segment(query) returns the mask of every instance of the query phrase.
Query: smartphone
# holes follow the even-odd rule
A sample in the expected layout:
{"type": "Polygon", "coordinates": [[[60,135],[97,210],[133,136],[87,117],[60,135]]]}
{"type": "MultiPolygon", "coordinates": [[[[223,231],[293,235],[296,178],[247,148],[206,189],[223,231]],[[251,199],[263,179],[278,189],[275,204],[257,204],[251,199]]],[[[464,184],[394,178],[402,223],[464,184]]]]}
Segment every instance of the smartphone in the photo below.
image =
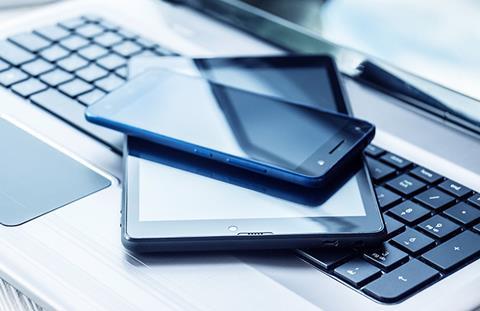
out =
{"type": "Polygon", "coordinates": [[[153,70],[132,80],[126,85],[87,109],[87,119],[92,122],[116,129],[131,135],[141,137],[183,151],[300,185],[314,187],[323,187],[330,178],[335,178],[336,172],[353,158],[358,157],[363,149],[373,139],[374,127],[370,123],[333,112],[283,100],[279,98],[262,95],[212,82],[204,79],[164,70],[153,70]]]}

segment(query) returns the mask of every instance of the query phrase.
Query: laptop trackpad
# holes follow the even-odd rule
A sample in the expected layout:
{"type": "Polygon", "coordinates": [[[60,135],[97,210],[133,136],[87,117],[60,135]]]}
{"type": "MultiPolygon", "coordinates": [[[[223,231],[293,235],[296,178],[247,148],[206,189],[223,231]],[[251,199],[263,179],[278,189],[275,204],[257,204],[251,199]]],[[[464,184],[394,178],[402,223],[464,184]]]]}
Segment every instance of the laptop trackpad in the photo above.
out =
{"type": "Polygon", "coordinates": [[[85,166],[31,135],[4,119],[0,118],[0,223],[9,226],[19,225],[39,216],[49,212],[109,186],[110,181],[85,166]]]}

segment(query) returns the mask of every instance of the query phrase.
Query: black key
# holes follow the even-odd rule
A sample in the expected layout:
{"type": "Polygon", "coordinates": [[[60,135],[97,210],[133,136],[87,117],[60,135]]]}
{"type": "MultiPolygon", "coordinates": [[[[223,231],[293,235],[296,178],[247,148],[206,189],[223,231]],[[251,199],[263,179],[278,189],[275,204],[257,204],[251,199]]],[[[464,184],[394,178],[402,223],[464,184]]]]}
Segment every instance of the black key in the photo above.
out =
{"type": "Polygon", "coordinates": [[[55,66],[48,62],[40,58],[37,59],[31,62],[25,64],[21,66],[21,69],[33,76],[37,76],[46,72],[50,71],[55,68],[55,66]]]}
{"type": "Polygon", "coordinates": [[[87,66],[89,64],[88,61],[81,57],[76,54],[71,54],[71,55],[57,62],[57,65],[61,68],[67,71],[72,72],[87,66]]]}
{"type": "Polygon", "coordinates": [[[86,22],[84,19],[80,18],[72,18],[58,23],[59,25],[60,26],[66,29],[72,30],[85,24],[86,22]]]}
{"type": "Polygon", "coordinates": [[[402,169],[407,167],[412,164],[411,163],[411,162],[405,159],[389,152],[387,153],[381,157],[382,160],[391,165],[399,169],[402,169]]]}
{"type": "Polygon", "coordinates": [[[423,258],[438,268],[443,271],[448,271],[465,262],[474,257],[480,253],[480,235],[474,233],[470,231],[465,231],[443,243],[422,255],[423,258]]]}
{"type": "Polygon", "coordinates": [[[116,132],[93,124],[85,120],[84,113],[85,107],[74,100],[54,89],[51,88],[34,95],[29,98],[33,103],[47,110],[73,125],[79,129],[100,140],[112,147],[115,151],[120,151],[122,147],[123,135],[116,132]]]}
{"type": "Polygon", "coordinates": [[[63,70],[59,69],[56,69],[52,71],[44,74],[40,75],[40,80],[44,82],[53,87],[54,87],[62,83],[64,83],[73,79],[74,77],[73,75],[63,70]]]}
{"type": "Polygon", "coordinates": [[[24,81],[16,84],[12,86],[12,90],[19,95],[24,97],[28,97],[33,94],[40,92],[47,88],[47,85],[35,78],[31,78],[29,79],[24,81]]]}
{"type": "Polygon", "coordinates": [[[369,145],[365,148],[364,153],[372,157],[377,157],[384,153],[386,151],[376,146],[372,145],[369,145]]]}
{"type": "Polygon", "coordinates": [[[112,50],[119,54],[120,55],[126,57],[130,57],[141,52],[143,48],[139,45],[131,41],[125,41],[113,47],[112,50]]]}
{"type": "Polygon", "coordinates": [[[436,188],[431,188],[417,195],[414,199],[419,202],[435,210],[438,210],[444,208],[456,200],[451,196],[442,191],[441,191],[436,188]]]}
{"type": "Polygon", "coordinates": [[[400,201],[401,197],[400,196],[385,188],[381,186],[375,188],[376,195],[379,206],[382,210],[385,210],[390,206],[400,201]]]}
{"type": "Polygon", "coordinates": [[[128,79],[128,71],[127,66],[122,66],[124,67],[121,67],[115,70],[115,74],[122,78],[126,79],[127,77],[128,79]]]}
{"type": "Polygon", "coordinates": [[[90,84],[83,81],[79,79],[75,79],[71,81],[60,85],[58,89],[67,95],[71,97],[75,97],[79,95],[87,92],[92,90],[93,86],[90,84]]]}
{"type": "Polygon", "coordinates": [[[92,82],[99,79],[107,76],[109,72],[105,70],[98,66],[94,64],[90,64],[89,66],[77,71],[76,74],[79,77],[88,82],[92,82]]]}
{"type": "Polygon", "coordinates": [[[364,288],[364,292],[380,301],[389,302],[394,302],[404,297],[413,292],[437,278],[439,274],[436,270],[421,262],[413,258],[412,260],[396,269],[386,274],[369,284],[364,288]]]}
{"type": "Polygon", "coordinates": [[[444,211],[444,214],[457,221],[464,225],[468,225],[473,223],[480,219],[480,211],[477,209],[463,202],[457,204],[444,211]]]}
{"type": "Polygon", "coordinates": [[[107,47],[111,47],[123,41],[124,39],[123,37],[113,32],[107,31],[109,32],[105,32],[98,36],[93,39],[94,42],[102,46],[107,47]]]}
{"type": "Polygon", "coordinates": [[[390,209],[388,213],[398,219],[405,223],[410,225],[419,221],[424,218],[428,217],[430,214],[429,210],[411,201],[407,200],[394,207],[390,209]]]}
{"type": "Polygon", "coordinates": [[[127,64],[127,59],[116,54],[112,53],[97,60],[96,62],[101,66],[106,69],[111,71],[116,69],[117,68],[124,66],[127,64]]]}
{"type": "Polygon", "coordinates": [[[1,60],[0,61],[0,72],[5,70],[9,68],[10,67],[9,64],[1,60]]]}
{"type": "Polygon", "coordinates": [[[460,226],[445,218],[439,215],[434,215],[434,216],[424,221],[417,226],[432,237],[439,239],[444,239],[447,237],[460,230],[460,226]]]}
{"type": "Polygon", "coordinates": [[[83,57],[91,61],[95,60],[104,56],[108,54],[108,50],[98,45],[94,44],[91,45],[86,47],[78,51],[78,55],[79,54],[83,57]]]}
{"type": "Polygon", "coordinates": [[[470,193],[471,193],[471,189],[468,188],[460,184],[450,180],[447,180],[439,184],[440,188],[457,197],[463,197],[470,193]]]}
{"type": "Polygon", "coordinates": [[[15,66],[18,66],[33,60],[35,57],[35,55],[22,48],[21,48],[10,42],[3,39],[0,43],[0,59],[1,59],[15,66]]]}
{"type": "Polygon", "coordinates": [[[371,264],[360,258],[355,258],[351,260],[336,268],[333,273],[345,281],[358,288],[381,275],[381,270],[371,264]]]}
{"type": "Polygon", "coordinates": [[[35,30],[35,32],[43,37],[52,41],[58,41],[67,37],[71,34],[70,33],[69,31],[63,28],[56,25],[51,25],[53,26],[48,26],[35,30]]]}
{"type": "Polygon", "coordinates": [[[381,162],[371,158],[367,157],[366,159],[370,174],[373,180],[377,181],[392,175],[395,173],[395,169],[381,162]]]}
{"type": "Polygon", "coordinates": [[[472,196],[468,199],[468,202],[472,203],[474,205],[479,208],[480,208],[480,194],[476,194],[472,196]]]}
{"type": "Polygon", "coordinates": [[[41,51],[39,54],[41,56],[45,59],[51,62],[54,62],[63,58],[67,57],[70,53],[69,51],[60,46],[55,44],[55,45],[41,51]]]}
{"type": "Polygon", "coordinates": [[[11,69],[4,71],[0,73],[0,84],[6,87],[8,87],[14,84],[22,81],[27,79],[28,75],[22,71],[16,68],[11,68],[11,69]]]}
{"type": "Polygon", "coordinates": [[[88,38],[92,38],[99,35],[103,33],[105,29],[95,24],[91,24],[89,23],[75,29],[75,32],[84,37],[88,38]]]}
{"type": "Polygon", "coordinates": [[[395,235],[404,230],[405,226],[404,224],[387,215],[383,215],[383,217],[387,233],[387,237],[390,238],[395,235]]]}
{"type": "Polygon", "coordinates": [[[19,34],[9,38],[9,40],[29,51],[32,52],[37,52],[51,45],[51,42],[33,33],[23,33],[19,34]]]}
{"type": "Polygon", "coordinates": [[[422,167],[419,166],[410,171],[410,173],[418,178],[423,181],[429,183],[435,183],[442,179],[442,176],[422,167]]]}
{"type": "Polygon", "coordinates": [[[326,270],[330,270],[349,259],[354,255],[354,251],[347,249],[307,249],[305,250],[300,250],[299,253],[313,263],[314,265],[326,270]]]}
{"type": "Polygon", "coordinates": [[[80,36],[76,35],[72,35],[60,41],[59,44],[63,47],[71,51],[76,51],[90,44],[90,41],[80,36]]]}
{"type": "Polygon", "coordinates": [[[417,179],[406,174],[402,174],[388,182],[387,185],[388,186],[392,189],[402,194],[406,195],[410,195],[421,190],[421,189],[425,188],[426,184],[422,182],[417,179]]]}
{"type": "Polygon", "coordinates": [[[106,93],[98,89],[95,89],[91,91],[78,97],[77,100],[81,102],[83,104],[87,106],[91,105],[97,101],[105,95],[106,93]]]}
{"type": "Polygon", "coordinates": [[[106,92],[110,92],[119,87],[125,82],[124,80],[112,74],[107,77],[96,81],[93,83],[98,87],[106,92]]]}
{"type": "Polygon", "coordinates": [[[364,258],[383,270],[390,271],[398,266],[403,263],[407,261],[409,256],[404,252],[398,249],[392,245],[386,242],[384,242],[381,247],[373,249],[367,251],[363,254],[364,258]]]}
{"type": "Polygon", "coordinates": [[[413,255],[418,254],[434,244],[434,240],[419,232],[415,230],[410,228],[406,228],[404,232],[394,237],[392,241],[402,249],[413,255]]]}
{"type": "Polygon", "coordinates": [[[473,227],[473,230],[478,233],[480,233],[480,223],[476,225],[473,227]]]}

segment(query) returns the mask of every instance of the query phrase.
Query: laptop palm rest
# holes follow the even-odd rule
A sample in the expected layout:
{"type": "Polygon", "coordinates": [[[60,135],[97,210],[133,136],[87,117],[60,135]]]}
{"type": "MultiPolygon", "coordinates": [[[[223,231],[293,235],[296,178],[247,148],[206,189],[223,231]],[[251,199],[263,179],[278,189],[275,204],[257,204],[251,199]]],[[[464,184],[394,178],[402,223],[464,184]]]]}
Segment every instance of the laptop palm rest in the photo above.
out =
{"type": "Polygon", "coordinates": [[[107,187],[111,184],[109,180],[21,129],[4,119],[0,118],[0,142],[2,146],[0,152],[0,224],[11,226],[19,225],[91,194],[107,187]]]}

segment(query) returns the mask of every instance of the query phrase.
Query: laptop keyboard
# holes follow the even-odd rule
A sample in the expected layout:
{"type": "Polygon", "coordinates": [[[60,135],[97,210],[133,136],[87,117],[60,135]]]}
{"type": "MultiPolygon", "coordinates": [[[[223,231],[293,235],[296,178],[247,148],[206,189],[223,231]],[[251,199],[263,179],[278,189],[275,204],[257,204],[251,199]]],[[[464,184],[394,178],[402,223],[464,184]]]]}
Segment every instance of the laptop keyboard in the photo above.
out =
{"type": "Polygon", "coordinates": [[[85,121],[84,109],[124,83],[127,77],[127,62],[134,57],[176,55],[174,52],[168,50],[149,40],[96,16],[82,16],[12,36],[0,42],[0,85],[46,110],[119,152],[121,151],[121,135],[85,121]]]}
{"type": "Polygon", "coordinates": [[[366,150],[366,159],[376,191],[378,202],[383,214],[387,232],[387,238],[382,245],[371,249],[340,250],[300,250],[300,255],[306,260],[338,280],[371,297],[376,300],[389,303],[399,302],[457,271],[480,257],[480,195],[459,183],[445,178],[438,174],[378,147],[371,145],[366,150]]]}
{"type": "MultiPolygon", "coordinates": [[[[386,225],[388,236],[384,243],[373,249],[364,250],[334,249],[302,250],[297,252],[306,260],[338,280],[358,291],[382,302],[397,302],[410,296],[446,277],[480,257],[480,195],[458,183],[417,165],[397,155],[371,145],[366,149],[366,158],[386,225]]],[[[46,110],[82,131],[119,151],[120,146],[116,145],[118,134],[87,122],[84,117],[84,109],[124,83],[127,77],[127,62],[134,57],[176,55],[172,52],[149,40],[96,16],[81,16],[10,37],[0,42],[0,85],[46,110]]]]}

